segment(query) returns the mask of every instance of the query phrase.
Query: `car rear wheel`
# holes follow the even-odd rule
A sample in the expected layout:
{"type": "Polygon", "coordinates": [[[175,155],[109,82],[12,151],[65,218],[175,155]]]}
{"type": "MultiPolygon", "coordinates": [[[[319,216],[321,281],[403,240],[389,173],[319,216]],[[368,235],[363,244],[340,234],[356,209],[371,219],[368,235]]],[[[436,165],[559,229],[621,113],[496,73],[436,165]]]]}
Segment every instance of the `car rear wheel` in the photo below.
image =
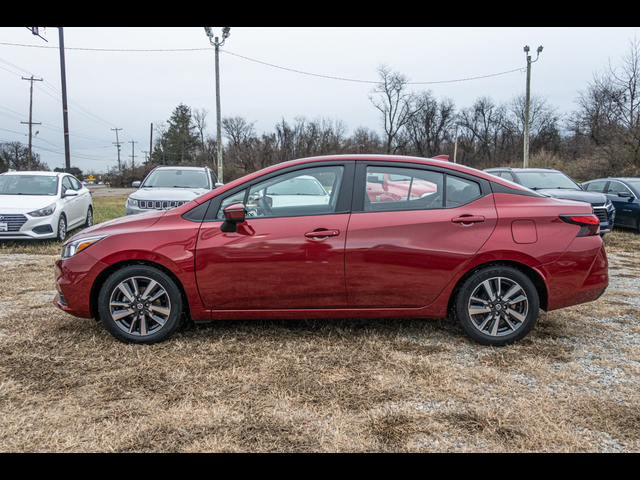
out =
{"type": "Polygon", "coordinates": [[[145,345],[157,344],[167,340],[176,332],[182,323],[183,315],[183,302],[181,293],[174,280],[160,270],[145,266],[132,266],[120,270],[109,277],[103,286],[99,298],[99,310],[102,323],[113,336],[125,343],[145,345]]]}
{"type": "Polygon", "coordinates": [[[491,267],[476,273],[464,283],[460,291],[455,304],[455,312],[458,320],[466,335],[473,340],[485,346],[500,347],[511,345],[523,339],[535,328],[539,315],[540,308],[538,292],[532,282],[525,274],[511,267],[491,267]]]}

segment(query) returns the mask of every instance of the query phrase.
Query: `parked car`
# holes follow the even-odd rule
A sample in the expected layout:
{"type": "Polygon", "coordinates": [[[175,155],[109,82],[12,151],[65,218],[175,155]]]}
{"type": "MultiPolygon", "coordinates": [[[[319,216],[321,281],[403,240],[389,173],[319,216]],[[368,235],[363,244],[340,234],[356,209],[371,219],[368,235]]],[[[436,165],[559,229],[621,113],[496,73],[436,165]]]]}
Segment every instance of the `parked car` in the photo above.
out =
{"type": "Polygon", "coordinates": [[[135,182],[132,187],[140,189],[130,196],[126,205],[126,216],[135,215],[160,210],[170,210],[182,206],[215,189],[217,184],[217,177],[210,168],[182,167],[158,167],[151,172],[143,182],[135,182]]]}
{"type": "Polygon", "coordinates": [[[195,322],[248,319],[407,318],[443,318],[450,314],[456,317],[467,336],[483,345],[504,346],[522,339],[535,327],[540,310],[552,311],[599,299],[609,285],[608,261],[599,232],[600,224],[590,204],[551,198],[477,170],[422,158],[373,156],[340,156],[300,160],[278,165],[240,179],[173,210],[122,219],[86,230],[65,243],[57,268],[57,307],[79,318],[97,318],[116,339],[133,344],[153,344],[169,339],[187,316],[195,322]],[[409,192],[405,198],[372,200],[366,192],[373,178],[383,175],[398,175],[434,185],[437,192],[418,199],[409,192]],[[304,200],[279,206],[270,195],[292,180],[315,177],[330,195],[329,202],[308,204],[304,200]]]}
{"type": "Polygon", "coordinates": [[[583,187],[590,192],[604,193],[612,202],[616,209],[617,213],[615,223],[616,226],[635,229],[640,231],[640,178],[610,178],[591,181],[584,184],[583,187]]]}
{"type": "Polygon", "coordinates": [[[487,172],[513,182],[517,183],[549,197],[587,202],[591,204],[601,223],[601,234],[605,235],[612,231],[616,216],[616,209],[610,199],[602,193],[587,192],[567,175],[559,171],[550,169],[521,169],[500,168],[484,170],[487,172]]]}
{"type": "Polygon", "coordinates": [[[284,208],[290,206],[313,205],[328,205],[331,197],[319,180],[312,176],[304,176],[289,180],[271,188],[268,195],[270,203],[270,207],[277,208],[284,208]]]}
{"type": "Polygon", "coordinates": [[[67,238],[67,232],[82,226],[89,227],[93,226],[94,215],[92,195],[74,176],[60,173],[38,172],[17,172],[0,174],[0,240],[33,240],[56,239],[62,242],[67,238]]]}

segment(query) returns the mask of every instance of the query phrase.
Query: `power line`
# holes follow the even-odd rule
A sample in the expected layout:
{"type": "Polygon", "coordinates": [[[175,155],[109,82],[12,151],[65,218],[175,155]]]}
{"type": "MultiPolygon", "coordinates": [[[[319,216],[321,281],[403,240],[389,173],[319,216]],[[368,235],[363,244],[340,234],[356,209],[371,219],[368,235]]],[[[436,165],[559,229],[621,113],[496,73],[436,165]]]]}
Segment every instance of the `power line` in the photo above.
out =
{"type": "MultiPolygon", "coordinates": [[[[331,80],[354,83],[371,84],[373,85],[381,83],[379,80],[373,80],[353,79],[316,73],[309,72],[281,66],[249,57],[225,50],[221,50],[221,52],[255,63],[265,66],[302,75],[331,80]]],[[[98,52],[125,53],[173,53],[203,51],[210,51],[210,49],[201,48],[179,49],[117,49],[68,47],[67,50],[98,52]]],[[[431,85],[461,83],[503,76],[519,72],[523,72],[527,69],[519,68],[502,72],[458,79],[434,81],[408,82],[408,85],[431,85]]],[[[0,45],[33,48],[56,48],[47,46],[37,45],[16,44],[0,42],[0,45]]]]}

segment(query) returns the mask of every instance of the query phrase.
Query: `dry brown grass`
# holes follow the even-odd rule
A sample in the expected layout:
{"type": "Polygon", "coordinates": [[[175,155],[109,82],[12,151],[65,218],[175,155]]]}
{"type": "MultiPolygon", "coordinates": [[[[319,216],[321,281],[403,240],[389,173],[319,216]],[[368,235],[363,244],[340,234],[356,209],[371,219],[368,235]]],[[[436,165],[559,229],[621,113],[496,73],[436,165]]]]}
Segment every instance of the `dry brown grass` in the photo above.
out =
{"type": "MultiPolygon", "coordinates": [[[[445,321],[372,321],[232,322],[185,330],[169,343],[147,348],[122,345],[113,340],[100,325],[68,317],[51,306],[53,256],[0,257],[0,423],[0,452],[597,452],[640,452],[640,315],[632,303],[637,293],[620,284],[598,303],[542,316],[539,328],[522,344],[499,350],[480,347],[465,340],[457,327],[445,321]]],[[[628,276],[640,271],[640,260],[624,254],[619,260],[628,276]]],[[[617,245],[632,242],[631,238],[613,240],[617,245]]]]}

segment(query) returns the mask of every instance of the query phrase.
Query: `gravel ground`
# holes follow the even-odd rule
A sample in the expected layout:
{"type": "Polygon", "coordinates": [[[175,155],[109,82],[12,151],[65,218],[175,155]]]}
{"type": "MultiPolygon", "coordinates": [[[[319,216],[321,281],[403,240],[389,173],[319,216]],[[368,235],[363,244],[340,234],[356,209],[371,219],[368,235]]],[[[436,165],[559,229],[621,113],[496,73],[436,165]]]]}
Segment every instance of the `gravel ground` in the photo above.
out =
{"type": "Polygon", "coordinates": [[[522,343],[505,349],[487,349],[465,340],[457,327],[445,321],[235,322],[188,330],[169,343],[146,349],[124,346],[114,341],[100,325],[70,318],[53,308],[52,266],[56,256],[28,255],[0,255],[0,331],[0,452],[53,451],[268,451],[553,452],[640,452],[640,263],[634,253],[610,252],[611,286],[599,302],[542,315],[537,329],[522,343]]]}

